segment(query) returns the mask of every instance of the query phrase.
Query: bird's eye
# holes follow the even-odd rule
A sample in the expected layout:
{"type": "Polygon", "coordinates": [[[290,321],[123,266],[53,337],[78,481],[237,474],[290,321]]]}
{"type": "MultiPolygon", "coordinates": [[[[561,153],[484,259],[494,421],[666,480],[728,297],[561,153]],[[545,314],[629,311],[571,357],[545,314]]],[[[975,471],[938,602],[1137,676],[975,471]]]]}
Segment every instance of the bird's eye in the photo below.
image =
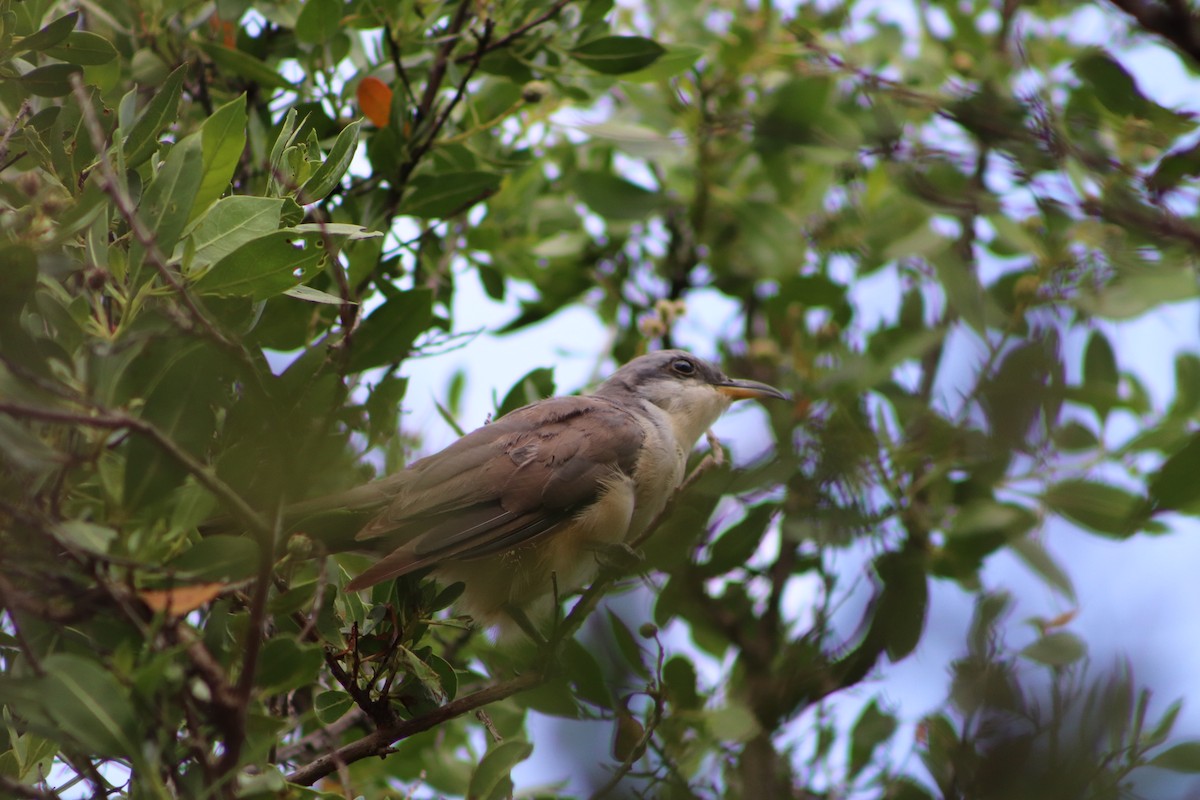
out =
{"type": "Polygon", "coordinates": [[[680,375],[687,376],[693,375],[696,371],[696,366],[693,362],[686,359],[678,359],[671,363],[671,369],[680,375]]]}

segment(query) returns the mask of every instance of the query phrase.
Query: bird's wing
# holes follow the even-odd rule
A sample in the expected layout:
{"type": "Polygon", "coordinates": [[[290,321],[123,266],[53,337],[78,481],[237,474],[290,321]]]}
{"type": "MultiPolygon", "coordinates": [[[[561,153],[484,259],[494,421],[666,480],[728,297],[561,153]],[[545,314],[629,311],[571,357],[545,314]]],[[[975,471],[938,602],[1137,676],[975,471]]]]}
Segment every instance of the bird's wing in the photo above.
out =
{"type": "Polygon", "coordinates": [[[631,413],[608,400],[591,397],[563,397],[543,401],[517,410],[467,435],[439,453],[414,463],[407,472],[394,501],[358,534],[358,540],[380,539],[382,544],[398,543],[397,548],[352,581],[348,589],[362,588],[443,560],[474,558],[519,547],[553,532],[599,496],[615,471],[631,472],[645,435],[642,426],[631,413]]]}

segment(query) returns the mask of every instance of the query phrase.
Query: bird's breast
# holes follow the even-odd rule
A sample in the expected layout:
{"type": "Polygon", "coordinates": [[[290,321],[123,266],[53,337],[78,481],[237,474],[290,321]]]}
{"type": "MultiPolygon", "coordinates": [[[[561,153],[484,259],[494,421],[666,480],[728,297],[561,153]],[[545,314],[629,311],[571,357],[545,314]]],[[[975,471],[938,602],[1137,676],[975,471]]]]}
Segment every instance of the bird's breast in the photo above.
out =
{"type": "Polygon", "coordinates": [[[661,512],[684,478],[688,451],[676,438],[669,418],[665,412],[650,404],[638,418],[646,434],[642,448],[631,474],[635,489],[635,507],[628,538],[638,535],[661,512]]]}

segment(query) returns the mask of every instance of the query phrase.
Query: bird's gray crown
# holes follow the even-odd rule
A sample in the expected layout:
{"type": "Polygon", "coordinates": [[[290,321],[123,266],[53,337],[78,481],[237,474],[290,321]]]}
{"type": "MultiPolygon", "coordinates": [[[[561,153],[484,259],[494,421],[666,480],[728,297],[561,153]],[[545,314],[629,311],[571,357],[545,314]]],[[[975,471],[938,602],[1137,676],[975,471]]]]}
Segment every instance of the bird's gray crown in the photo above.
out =
{"type": "Polygon", "coordinates": [[[671,349],[656,351],[637,358],[622,366],[598,387],[594,395],[605,397],[615,397],[641,394],[640,389],[656,382],[665,381],[690,382],[713,385],[727,383],[729,379],[713,364],[684,351],[671,349]]]}

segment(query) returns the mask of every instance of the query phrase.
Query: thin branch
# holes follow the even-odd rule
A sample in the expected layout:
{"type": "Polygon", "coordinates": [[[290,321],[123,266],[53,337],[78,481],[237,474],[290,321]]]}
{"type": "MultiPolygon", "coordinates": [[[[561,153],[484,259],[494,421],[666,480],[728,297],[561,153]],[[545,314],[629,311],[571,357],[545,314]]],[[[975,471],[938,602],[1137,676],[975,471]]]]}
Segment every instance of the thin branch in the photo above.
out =
{"type": "Polygon", "coordinates": [[[1179,242],[1193,249],[1200,249],[1200,229],[1190,224],[1182,218],[1169,212],[1152,210],[1131,200],[1105,200],[1094,198],[1085,198],[1080,205],[1081,210],[1090,215],[1121,226],[1143,232],[1152,233],[1162,238],[1179,242]]]}
{"type": "Polygon", "coordinates": [[[544,681],[541,672],[529,672],[516,678],[491,686],[459,698],[420,717],[395,722],[314,761],[290,774],[286,779],[291,783],[308,786],[336,771],[339,764],[349,764],[368,757],[383,756],[393,752],[392,743],[430,729],[461,715],[534,687],[544,681]]]}
{"type": "Polygon", "coordinates": [[[7,796],[24,800],[61,800],[61,795],[51,789],[40,789],[20,782],[0,774],[0,791],[7,796]]]}
{"type": "Polygon", "coordinates": [[[257,574],[251,599],[241,671],[236,689],[235,708],[228,735],[224,743],[225,750],[218,765],[218,771],[224,775],[231,775],[239,765],[242,748],[245,739],[246,721],[255,682],[258,658],[266,637],[265,622],[276,548],[282,524],[282,509],[277,507],[273,527],[269,530],[256,531],[259,548],[259,560],[257,574]]]}
{"type": "Polygon", "coordinates": [[[105,412],[85,413],[33,407],[0,400],[0,413],[15,417],[51,423],[91,427],[110,430],[127,430],[145,437],[194,477],[202,486],[215,495],[225,508],[242,524],[258,535],[270,533],[272,528],[234,489],[216,476],[214,472],[183,449],[151,423],[122,413],[105,412]]]}
{"type": "Polygon", "coordinates": [[[2,162],[8,157],[8,145],[10,140],[25,117],[31,114],[31,106],[29,100],[24,100],[0,139],[0,162],[2,162]]]}
{"type": "Polygon", "coordinates": [[[317,754],[330,749],[345,732],[358,725],[365,723],[368,718],[365,712],[356,705],[338,719],[307,734],[301,738],[278,749],[276,758],[278,763],[287,763],[295,761],[304,756],[317,754]]]}
{"type": "Polygon", "coordinates": [[[519,26],[509,33],[492,43],[482,47],[474,53],[462,55],[456,59],[456,63],[465,63],[473,59],[477,60],[488,53],[505,47],[534,28],[548,21],[559,14],[573,0],[557,0],[549,9],[529,22],[519,26]]]}
{"type": "MultiPolygon", "coordinates": [[[[460,2],[454,16],[448,24],[444,40],[436,55],[420,103],[417,109],[418,121],[423,121],[431,114],[435,100],[449,64],[449,57],[457,43],[469,16],[474,7],[474,3],[460,2]]],[[[475,60],[482,58],[480,53],[475,60]]]]}

